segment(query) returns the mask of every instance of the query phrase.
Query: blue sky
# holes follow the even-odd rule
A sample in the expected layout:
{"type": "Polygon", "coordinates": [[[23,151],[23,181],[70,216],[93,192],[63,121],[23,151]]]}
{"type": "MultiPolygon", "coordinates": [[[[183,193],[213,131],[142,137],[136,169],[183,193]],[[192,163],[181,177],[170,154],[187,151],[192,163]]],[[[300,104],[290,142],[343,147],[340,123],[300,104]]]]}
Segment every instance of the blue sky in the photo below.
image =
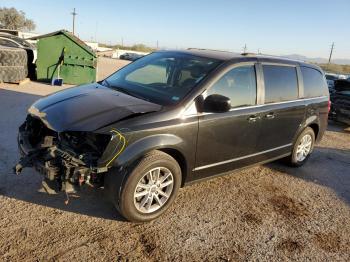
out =
{"type": "Polygon", "coordinates": [[[299,54],[311,57],[328,57],[331,43],[335,42],[334,58],[350,58],[350,15],[350,0],[344,0],[289,0],[267,0],[263,1],[253,0],[186,0],[176,0],[171,1],[163,0],[146,1],[138,0],[119,1],[61,0],[57,1],[41,0],[1,0],[0,7],[14,7],[23,11],[38,24],[36,31],[40,33],[46,33],[63,28],[71,30],[72,26],[72,10],[74,6],[77,10],[76,27],[77,34],[84,40],[95,40],[106,43],[121,43],[122,37],[125,44],[144,43],[151,46],[155,46],[158,39],[160,47],[177,48],[197,47],[227,50],[241,52],[246,43],[249,52],[260,52],[277,55],[284,54],[299,54]]]}

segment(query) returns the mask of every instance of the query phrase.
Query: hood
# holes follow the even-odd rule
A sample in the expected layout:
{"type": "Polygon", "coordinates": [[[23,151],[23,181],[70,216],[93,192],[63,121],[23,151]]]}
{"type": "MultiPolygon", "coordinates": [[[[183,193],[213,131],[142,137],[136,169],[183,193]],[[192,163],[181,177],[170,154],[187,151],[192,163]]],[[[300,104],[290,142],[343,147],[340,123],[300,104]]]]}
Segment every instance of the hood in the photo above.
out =
{"type": "Polygon", "coordinates": [[[93,131],[99,128],[135,114],[145,113],[157,111],[161,109],[160,105],[142,100],[103,86],[97,83],[84,85],[64,90],[38,100],[29,108],[28,112],[32,115],[40,118],[49,128],[58,132],[67,131],[93,131]]]}

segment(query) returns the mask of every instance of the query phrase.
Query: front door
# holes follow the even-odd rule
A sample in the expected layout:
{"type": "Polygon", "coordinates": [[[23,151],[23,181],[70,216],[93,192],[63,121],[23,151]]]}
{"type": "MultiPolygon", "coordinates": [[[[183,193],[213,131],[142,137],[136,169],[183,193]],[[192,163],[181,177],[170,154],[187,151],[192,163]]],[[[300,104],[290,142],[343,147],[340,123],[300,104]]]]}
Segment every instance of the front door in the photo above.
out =
{"type": "Polygon", "coordinates": [[[199,116],[199,127],[197,144],[196,163],[195,171],[197,179],[216,174],[253,163],[256,152],[257,139],[260,132],[260,119],[259,108],[257,105],[257,91],[256,68],[254,63],[246,63],[236,65],[225,71],[217,81],[205,92],[205,96],[213,94],[219,94],[230,98],[232,109],[224,113],[204,113],[199,116]]]}

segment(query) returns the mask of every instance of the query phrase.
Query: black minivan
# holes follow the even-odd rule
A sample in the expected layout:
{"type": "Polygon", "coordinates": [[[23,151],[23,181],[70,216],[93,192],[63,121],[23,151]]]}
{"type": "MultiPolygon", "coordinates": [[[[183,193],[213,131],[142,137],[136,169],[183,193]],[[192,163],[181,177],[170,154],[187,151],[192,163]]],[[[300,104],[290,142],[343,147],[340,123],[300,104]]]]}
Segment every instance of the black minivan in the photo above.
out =
{"type": "Polygon", "coordinates": [[[115,206],[126,219],[137,222],[149,221],[159,216],[171,205],[180,187],[196,181],[226,173],[232,170],[285,158],[292,166],[302,166],[313,151],[314,143],[321,139],[327,126],[327,119],[330,106],[328,89],[324,74],[320,68],[312,64],[275,57],[250,54],[237,55],[229,52],[195,49],[179,51],[160,51],[152,53],[122,68],[102,81],[68,89],[38,100],[29,108],[27,119],[19,128],[18,143],[22,156],[15,168],[16,173],[20,173],[23,167],[33,166],[44,175],[42,186],[49,193],[55,193],[59,191],[74,192],[83,184],[104,188],[115,206]]]}

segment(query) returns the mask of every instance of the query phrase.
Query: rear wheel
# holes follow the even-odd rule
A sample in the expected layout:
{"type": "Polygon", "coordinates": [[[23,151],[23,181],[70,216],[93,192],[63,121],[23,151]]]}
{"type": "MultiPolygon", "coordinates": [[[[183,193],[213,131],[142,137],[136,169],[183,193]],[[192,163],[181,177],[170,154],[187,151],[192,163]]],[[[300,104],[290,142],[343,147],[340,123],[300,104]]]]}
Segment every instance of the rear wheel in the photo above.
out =
{"type": "Polygon", "coordinates": [[[308,127],[298,136],[298,137],[293,147],[292,155],[290,156],[289,160],[290,164],[297,167],[303,165],[308,159],[313,150],[315,141],[315,134],[312,128],[308,127]]]}
{"type": "Polygon", "coordinates": [[[123,216],[128,220],[134,222],[144,222],[152,220],[164,213],[174,200],[181,184],[181,170],[176,160],[166,153],[159,151],[152,151],[141,158],[134,166],[128,175],[125,183],[122,187],[119,201],[118,202],[118,209],[123,216]]]}

